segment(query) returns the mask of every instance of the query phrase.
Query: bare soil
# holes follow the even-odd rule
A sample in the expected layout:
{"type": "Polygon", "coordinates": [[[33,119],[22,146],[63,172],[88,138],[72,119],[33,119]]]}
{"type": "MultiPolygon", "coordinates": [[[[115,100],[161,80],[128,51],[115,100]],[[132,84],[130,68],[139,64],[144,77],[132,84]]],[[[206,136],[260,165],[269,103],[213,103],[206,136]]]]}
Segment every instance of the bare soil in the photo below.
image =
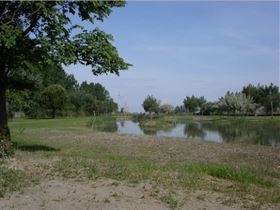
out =
{"type": "MultiPolygon", "coordinates": [[[[71,210],[83,210],[87,209],[106,210],[148,210],[146,209],[163,210],[172,209],[169,204],[159,199],[167,193],[162,189],[154,189],[152,184],[145,183],[134,185],[107,179],[101,179],[94,181],[85,181],[63,180],[56,179],[54,180],[46,180],[35,186],[26,188],[19,192],[16,192],[11,195],[4,198],[0,199],[0,209],[5,210],[15,209],[22,210],[31,210],[35,209],[40,210],[50,209],[55,210],[60,210],[64,209],[71,210]]],[[[194,209],[198,210],[202,209],[217,210],[245,209],[242,203],[231,203],[229,198],[226,197],[222,194],[204,191],[196,191],[190,193],[179,200],[178,203],[177,209],[194,209]]],[[[180,197],[180,192],[176,192],[178,197],[180,197]]]]}

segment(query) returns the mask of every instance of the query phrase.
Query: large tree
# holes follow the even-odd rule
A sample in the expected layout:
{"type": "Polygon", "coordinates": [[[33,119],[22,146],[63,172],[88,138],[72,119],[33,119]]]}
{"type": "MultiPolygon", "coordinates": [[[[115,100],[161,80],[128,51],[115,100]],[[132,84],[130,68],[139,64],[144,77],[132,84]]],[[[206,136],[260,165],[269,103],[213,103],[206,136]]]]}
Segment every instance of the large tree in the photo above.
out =
{"type": "Polygon", "coordinates": [[[31,87],[34,80],[36,80],[36,73],[42,66],[49,65],[57,65],[62,64],[67,65],[79,63],[91,66],[94,75],[105,73],[112,73],[119,74],[119,70],[128,69],[129,65],[119,56],[116,48],[111,43],[114,38],[97,28],[91,30],[87,30],[82,26],[84,21],[94,24],[95,21],[103,21],[111,12],[113,7],[121,7],[125,5],[125,1],[1,1],[0,4],[0,143],[1,149],[3,154],[8,150],[10,137],[7,123],[6,94],[6,89],[20,89],[24,87],[31,87]],[[75,24],[72,19],[76,22],[75,24]]]}

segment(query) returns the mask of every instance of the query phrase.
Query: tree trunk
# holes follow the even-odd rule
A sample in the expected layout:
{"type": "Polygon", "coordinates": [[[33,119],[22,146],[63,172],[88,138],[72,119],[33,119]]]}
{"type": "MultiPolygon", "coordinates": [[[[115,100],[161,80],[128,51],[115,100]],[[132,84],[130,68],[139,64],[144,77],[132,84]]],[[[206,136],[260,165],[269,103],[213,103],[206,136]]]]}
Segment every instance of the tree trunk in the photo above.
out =
{"type": "Polygon", "coordinates": [[[56,109],[54,107],[52,110],[52,118],[55,119],[56,115],[56,109]]]}
{"type": "MultiPolygon", "coordinates": [[[[10,137],[10,133],[8,127],[7,117],[6,100],[6,89],[4,83],[0,84],[0,158],[5,157],[11,154],[12,150],[12,145],[10,137]]],[[[2,78],[1,76],[0,81],[2,81],[3,77],[2,78]]]]}
{"type": "Polygon", "coordinates": [[[6,101],[6,92],[5,87],[1,86],[0,87],[0,133],[3,129],[7,128],[7,118],[6,101]]]}
{"type": "Polygon", "coordinates": [[[273,105],[272,98],[270,102],[271,108],[271,116],[273,116],[273,105]]]}

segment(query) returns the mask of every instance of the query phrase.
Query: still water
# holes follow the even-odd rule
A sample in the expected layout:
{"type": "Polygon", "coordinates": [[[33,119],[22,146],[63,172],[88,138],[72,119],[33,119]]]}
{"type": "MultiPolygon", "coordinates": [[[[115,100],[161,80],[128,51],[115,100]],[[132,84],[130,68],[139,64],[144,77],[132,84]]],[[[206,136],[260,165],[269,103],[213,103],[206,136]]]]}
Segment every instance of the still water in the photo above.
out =
{"type": "Polygon", "coordinates": [[[212,121],[200,122],[178,123],[174,124],[174,126],[166,130],[156,130],[152,132],[146,130],[140,126],[138,122],[130,121],[118,121],[117,126],[116,132],[122,134],[145,135],[149,135],[169,137],[176,137],[184,139],[194,139],[201,140],[218,142],[223,143],[240,143],[253,144],[266,145],[274,147],[280,148],[280,125],[274,122],[256,121],[212,121]]]}

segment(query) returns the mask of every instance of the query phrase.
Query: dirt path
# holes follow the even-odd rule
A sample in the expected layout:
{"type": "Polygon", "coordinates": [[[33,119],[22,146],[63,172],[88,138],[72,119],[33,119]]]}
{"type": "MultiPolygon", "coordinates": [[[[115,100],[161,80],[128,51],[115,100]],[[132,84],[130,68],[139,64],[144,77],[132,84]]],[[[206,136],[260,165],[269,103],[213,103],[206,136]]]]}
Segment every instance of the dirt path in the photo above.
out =
{"type": "MultiPolygon", "coordinates": [[[[145,210],[149,209],[158,210],[162,210],[175,208],[176,203],[176,209],[207,209],[220,210],[242,209],[240,205],[236,204],[230,206],[223,203],[225,196],[217,193],[201,191],[197,191],[184,198],[177,202],[170,200],[165,196],[166,200],[162,200],[161,196],[163,196],[165,192],[160,190],[154,190],[152,185],[146,184],[131,185],[107,179],[102,179],[90,182],[81,181],[61,180],[58,179],[54,180],[45,181],[33,187],[26,188],[19,192],[16,192],[9,196],[0,199],[0,210],[7,210],[13,209],[24,210],[42,210],[44,209],[59,210],[65,209],[70,210],[83,210],[87,209],[106,210],[145,210]]],[[[177,194],[179,198],[181,196],[177,194]]]]}

